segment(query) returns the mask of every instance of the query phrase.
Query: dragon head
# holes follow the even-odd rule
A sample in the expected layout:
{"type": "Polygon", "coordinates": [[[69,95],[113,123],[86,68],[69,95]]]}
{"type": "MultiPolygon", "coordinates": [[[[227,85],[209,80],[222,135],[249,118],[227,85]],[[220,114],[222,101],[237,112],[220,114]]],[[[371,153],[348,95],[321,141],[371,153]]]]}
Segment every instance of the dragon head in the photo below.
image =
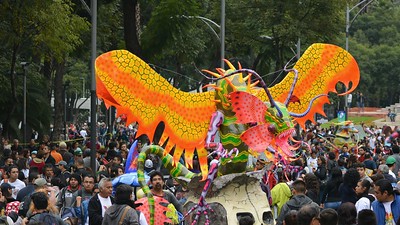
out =
{"type": "Polygon", "coordinates": [[[276,102],[276,103],[282,112],[283,117],[279,117],[278,112],[276,107],[270,107],[269,105],[268,109],[265,114],[265,118],[266,122],[270,124],[269,131],[279,138],[284,138],[289,136],[292,135],[295,130],[294,128],[294,124],[288,110],[285,105],[279,102],[276,102]]]}

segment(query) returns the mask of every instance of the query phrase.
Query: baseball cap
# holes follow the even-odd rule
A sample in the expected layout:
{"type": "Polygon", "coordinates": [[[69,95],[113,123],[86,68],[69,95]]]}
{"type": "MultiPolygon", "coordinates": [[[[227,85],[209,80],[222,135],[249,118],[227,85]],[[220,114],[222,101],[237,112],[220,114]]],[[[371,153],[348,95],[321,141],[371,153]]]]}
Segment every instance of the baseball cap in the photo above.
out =
{"type": "Polygon", "coordinates": [[[79,147],[74,151],[74,155],[82,155],[83,152],[82,151],[79,147]]]}
{"type": "Polygon", "coordinates": [[[56,164],[54,165],[61,165],[65,166],[68,164],[64,161],[61,161],[56,164]]]}
{"type": "Polygon", "coordinates": [[[386,165],[391,165],[395,163],[396,163],[396,159],[392,156],[389,156],[386,160],[386,165]]]}
{"type": "Polygon", "coordinates": [[[34,185],[41,187],[45,186],[46,184],[47,186],[47,182],[46,179],[42,178],[37,178],[36,180],[35,178],[34,185]]]}
{"type": "Polygon", "coordinates": [[[31,154],[37,154],[37,151],[32,151],[31,154]]]}
{"type": "Polygon", "coordinates": [[[2,189],[0,190],[4,190],[11,189],[15,188],[15,187],[8,183],[4,183],[2,184],[1,184],[0,188],[2,189]]]}

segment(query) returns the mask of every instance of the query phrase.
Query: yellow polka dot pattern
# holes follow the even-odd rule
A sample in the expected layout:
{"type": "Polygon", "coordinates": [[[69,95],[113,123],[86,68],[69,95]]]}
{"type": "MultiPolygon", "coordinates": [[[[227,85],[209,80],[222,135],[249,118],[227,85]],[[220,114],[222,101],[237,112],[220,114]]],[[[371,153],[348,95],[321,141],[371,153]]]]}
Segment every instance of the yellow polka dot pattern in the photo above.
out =
{"type": "Polygon", "coordinates": [[[169,143],[193,155],[195,148],[203,148],[211,115],[216,109],[215,104],[212,100],[214,99],[214,92],[194,93],[189,93],[178,90],[168,83],[163,77],[158,74],[147,64],[136,56],[125,50],[118,50],[104,53],[96,59],[97,92],[98,98],[103,99],[107,107],[111,105],[116,107],[119,114],[127,114],[128,124],[135,121],[139,123],[138,135],[145,134],[152,140],[156,127],[161,121],[165,123],[164,137],[169,137],[169,143]]]}
{"type": "MultiPolygon", "coordinates": [[[[300,101],[288,104],[288,111],[300,114],[306,111],[312,99],[321,94],[327,94],[331,92],[337,93],[336,86],[338,82],[342,82],[348,89],[348,93],[352,92],[358,85],[360,78],[360,72],[356,60],[345,50],[337,46],[329,44],[322,44],[318,43],[310,46],[304,53],[294,67],[298,72],[298,79],[293,93],[300,101]],[[351,87],[348,86],[351,82],[351,87]]],[[[275,101],[281,102],[285,102],[294,80],[295,74],[291,71],[280,83],[269,89],[275,101]]],[[[323,96],[315,100],[309,113],[305,116],[301,118],[294,118],[303,127],[307,120],[314,122],[314,116],[316,112],[324,116],[323,105],[326,103],[330,103],[328,97],[323,96]]],[[[265,93],[262,91],[256,95],[264,101],[268,99],[265,93]]]]}

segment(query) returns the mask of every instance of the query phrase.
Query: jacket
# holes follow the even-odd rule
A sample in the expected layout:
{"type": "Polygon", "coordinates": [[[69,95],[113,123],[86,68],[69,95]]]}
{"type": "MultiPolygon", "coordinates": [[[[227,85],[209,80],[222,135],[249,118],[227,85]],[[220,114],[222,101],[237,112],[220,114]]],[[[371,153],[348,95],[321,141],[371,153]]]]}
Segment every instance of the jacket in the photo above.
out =
{"type": "Polygon", "coordinates": [[[277,215],[279,215],[284,204],[289,200],[292,195],[291,191],[289,187],[286,183],[279,183],[273,187],[271,191],[272,201],[272,206],[277,206],[277,215]]]}
{"type": "MultiPolygon", "coordinates": [[[[377,221],[377,225],[385,225],[385,214],[386,214],[384,206],[382,203],[376,200],[372,203],[373,212],[374,210],[376,217],[377,221]]],[[[391,204],[391,208],[394,221],[396,223],[398,220],[400,216],[400,197],[399,195],[395,195],[394,200],[391,204]]]]}
{"type": "MultiPolygon", "coordinates": [[[[44,213],[46,213],[50,215],[50,216],[54,218],[54,221],[57,221],[57,224],[54,225],[68,225],[60,216],[56,215],[46,212],[44,213]]],[[[41,215],[43,213],[38,213],[33,215],[28,219],[29,221],[29,223],[38,222],[40,222],[42,218],[41,215]]]]}
{"type": "Polygon", "coordinates": [[[310,198],[303,194],[297,194],[299,195],[294,195],[289,201],[284,204],[282,208],[276,223],[276,225],[282,225],[285,215],[291,210],[298,210],[303,206],[309,204],[313,204],[317,206],[318,208],[318,205],[314,202],[310,198]]]}
{"type": "Polygon", "coordinates": [[[120,205],[118,204],[114,204],[106,210],[102,223],[102,225],[117,224],[120,222],[121,218],[124,213],[126,207],[128,207],[129,208],[123,219],[122,223],[120,224],[125,225],[139,225],[139,219],[137,211],[131,207],[125,204],[120,205]]]}
{"type": "MultiPolygon", "coordinates": [[[[89,223],[89,225],[98,225],[102,224],[103,217],[102,216],[102,208],[101,203],[98,197],[98,194],[96,194],[90,199],[88,207],[89,223]]],[[[111,202],[114,203],[114,201],[113,197],[109,197],[111,198],[111,202]]]]}

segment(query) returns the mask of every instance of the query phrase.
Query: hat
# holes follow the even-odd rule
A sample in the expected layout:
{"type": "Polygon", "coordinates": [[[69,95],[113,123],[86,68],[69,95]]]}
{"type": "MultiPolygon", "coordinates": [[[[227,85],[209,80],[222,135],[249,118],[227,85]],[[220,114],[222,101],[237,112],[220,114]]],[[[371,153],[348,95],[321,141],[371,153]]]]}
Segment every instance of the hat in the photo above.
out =
{"type": "Polygon", "coordinates": [[[11,189],[15,188],[15,187],[8,183],[2,183],[0,187],[2,191],[3,190],[11,189]]]}
{"type": "Polygon", "coordinates": [[[37,152],[38,151],[32,151],[31,154],[35,154],[36,156],[37,152]]]}
{"type": "Polygon", "coordinates": [[[395,163],[396,163],[396,159],[392,156],[389,156],[386,160],[386,165],[391,165],[395,163]]]}
{"type": "Polygon", "coordinates": [[[148,168],[153,168],[153,162],[149,159],[148,158],[145,162],[145,167],[148,168]]]}
{"type": "Polygon", "coordinates": [[[74,151],[74,155],[82,155],[83,152],[82,151],[79,147],[74,151]]]}
{"type": "Polygon", "coordinates": [[[68,164],[64,161],[61,161],[56,164],[54,165],[61,165],[65,166],[68,164]]]}
{"type": "Polygon", "coordinates": [[[42,178],[37,178],[36,180],[35,178],[34,185],[35,185],[39,187],[43,187],[43,186],[47,185],[47,183],[46,179],[42,178]]]}

